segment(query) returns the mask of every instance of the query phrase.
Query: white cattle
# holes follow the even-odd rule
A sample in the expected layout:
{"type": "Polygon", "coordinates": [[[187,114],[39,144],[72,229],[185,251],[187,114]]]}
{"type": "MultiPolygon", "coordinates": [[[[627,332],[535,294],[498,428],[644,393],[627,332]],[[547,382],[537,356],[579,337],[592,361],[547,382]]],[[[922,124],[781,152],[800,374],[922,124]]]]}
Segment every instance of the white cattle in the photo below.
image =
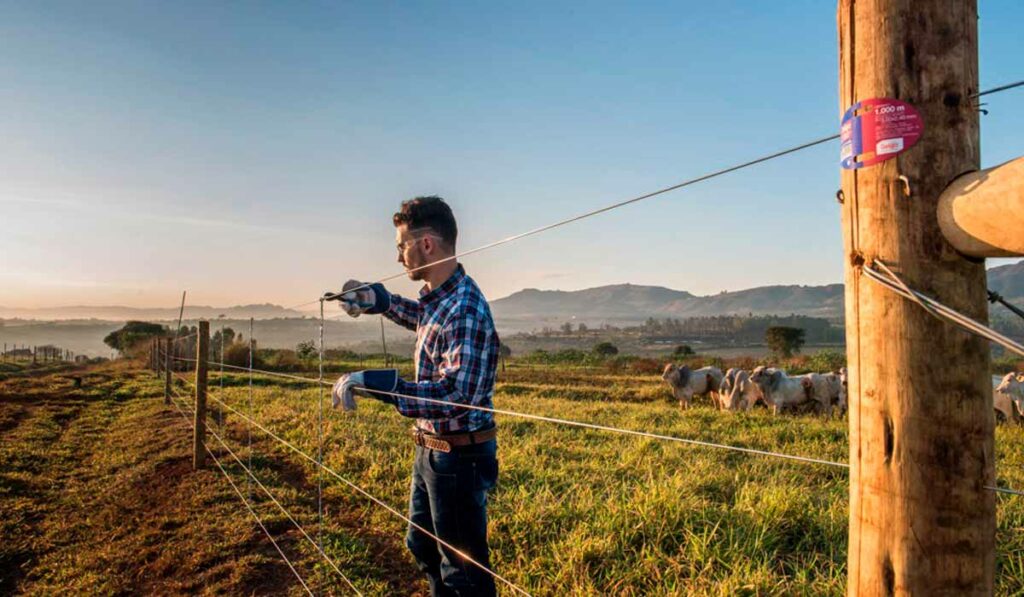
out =
{"type": "Polygon", "coordinates": [[[672,389],[675,397],[679,400],[680,406],[683,410],[687,410],[694,395],[708,394],[717,408],[722,408],[719,393],[723,377],[722,371],[718,368],[709,366],[694,370],[688,366],[678,367],[670,362],[665,367],[662,377],[672,389]]]}
{"type": "Polygon", "coordinates": [[[718,391],[719,395],[720,408],[727,408],[731,409],[728,398],[732,391],[734,384],[734,379],[737,373],[742,370],[735,368],[729,368],[724,375],[718,391]]]}
{"type": "Polygon", "coordinates": [[[846,371],[844,367],[839,372],[820,374],[824,381],[826,393],[826,400],[820,404],[823,406],[822,414],[829,416],[837,412],[841,416],[846,413],[847,404],[846,371]]]}
{"type": "Polygon", "coordinates": [[[1003,420],[1010,421],[1019,421],[1024,414],[1024,376],[1013,373],[1007,373],[994,388],[993,401],[997,416],[1001,415],[1003,420]]]}
{"type": "Polygon", "coordinates": [[[759,386],[755,383],[751,381],[751,377],[750,373],[741,369],[735,371],[729,393],[722,392],[726,406],[731,410],[743,410],[747,411],[751,410],[758,401],[764,402],[764,397],[759,386]]]}
{"type": "Polygon", "coordinates": [[[813,373],[791,377],[781,370],[759,366],[751,373],[751,381],[759,386],[765,401],[776,415],[782,412],[799,410],[803,407],[811,407],[822,412],[828,400],[828,393],[827,384],[821,374],[813,373]]]}

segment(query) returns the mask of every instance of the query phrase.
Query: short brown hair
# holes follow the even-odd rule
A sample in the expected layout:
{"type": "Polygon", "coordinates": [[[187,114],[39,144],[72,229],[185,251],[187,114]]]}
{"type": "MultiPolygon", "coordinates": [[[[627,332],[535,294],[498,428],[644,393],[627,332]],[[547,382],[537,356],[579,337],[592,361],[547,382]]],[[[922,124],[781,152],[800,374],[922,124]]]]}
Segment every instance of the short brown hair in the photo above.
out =
{"type": "Polygon", "coordinates": [[[393,215],[393,222],[395,226],[407,225],[410,231],[425,229],[429,229],[438,235],[448,248],[454,250],[458,233],[456,221],[451,209],[442,198],[435,196],[421,196],[402,202],[400,210],[393,215]]]}

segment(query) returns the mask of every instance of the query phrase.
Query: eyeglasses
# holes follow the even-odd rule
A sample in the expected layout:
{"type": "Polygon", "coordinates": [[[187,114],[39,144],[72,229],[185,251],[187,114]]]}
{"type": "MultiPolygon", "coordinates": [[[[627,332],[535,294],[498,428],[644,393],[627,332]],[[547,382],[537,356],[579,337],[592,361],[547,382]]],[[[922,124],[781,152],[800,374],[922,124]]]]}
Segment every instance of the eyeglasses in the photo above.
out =
{"type": "Polygon", "coordinates": [[[402,241],[396,244],[396,249],[399,254],[403,253],[406,247],[416,242],[425,238],[430,238],[439,239],[439,236],[430,234],[426,234],[418,237],[416,237],[402,241]]]}

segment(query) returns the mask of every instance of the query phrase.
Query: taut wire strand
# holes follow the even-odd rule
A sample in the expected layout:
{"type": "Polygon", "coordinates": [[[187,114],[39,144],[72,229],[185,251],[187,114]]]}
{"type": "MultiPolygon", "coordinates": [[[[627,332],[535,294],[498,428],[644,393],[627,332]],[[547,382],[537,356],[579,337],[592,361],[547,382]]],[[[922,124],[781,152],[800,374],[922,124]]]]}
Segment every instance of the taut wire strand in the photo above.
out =
{"type": "MultiPolygon", "coordinates": [[[[204,444],[204,447],[228,481],[232,488],[242,501],[246,508],[254,518],[259,526],[264,532],[282,558],[308,594],[312,597],[313,593],[308,586],[305,581],[285,554],[241,491],[233,481],[220,461],[210,448],[204,444]]],[[[186,421],[191,424],[186,414],[176,402],[172,402],[186,421]]]]}
{"type": "MultiPolygon", "coordinates": [[[[257,421],[251,420],[253,425],[300,456],[322,468],[326,473],[334,477],[352,489],[383,508],[413,527],[452,551],[466,561],[504,583],[518,593],[529,596],[530,594],[512,582],[477,561],[470,556],[410,519],[410,518],[341,475],[329,467],[318,463],[315,458],[307,454],[265,427],[257,421]]],[[[244,414],[224,402],[226,409],[245,419],[244,414]]],[[[215,396],[213,400],[218,400],[215,396]]]]}
{"type": "Polygon", "coordinates": [[[959,326],[965,330],[1002,346],[1008,350],[1024,357],[1024,346],[991,328],[949,307],[938,301],[911,289],[895,274],[889,269],[888,275],[879,272],[869,265],[865,265],[860,269],[867,278],[900,295],[919,304],[927,304],[936,313],[944,319],[959,326]]]}
{"type": "MultiPolygon", "coordinates": [[[[840,135],[836,134],[813,140],[729,167],[715,171],[645,194],[584,213],[480,246],[434,262],[396,274],[381,278],[376,282],[380,283],[399,278],[419,270],[476,253],[603,213],[720,176],[804,150],[840,138],[840,135]]],[[[1019,81],[978,92],[970,97],[975,98],[1008,90],[1024,85],[1024,81],[1019,81]]],[[[287,309],[294,309],[315,304],[319,299],[287,307],[287,309]]],[[[322,298],[333,300],[339,297],[341,293],[327,293],[322,298]]],[[[366,288],[370,284],[363,284],[345,292],[352,292],[366,288]]]]}
{"type": "MultiPolygon", "coordinates": [[[[361,391],[465,409],[474,410],[577,427],[676,442],[686,444],[780,458],[790,460],[846,468],[850,465],[845,463],[742,447],[647,432],[613,427],[513,411],[459,403],[368,389],[362,389],[361,391]]],[[[260,370],[255,370],[255,372],[271,376],[279,376],[308,383],[327,385],[326,381],[260,370]]]]}
{"type": "MultiPolygon", "coordinates": [[[[291,514],[258,478],[249,466],[247,467],[221,436],[211,428],[207,429],[215,438],[224,450],[229,454],[242,470],[246,472],[249,479],[255,482],[266,495],[291,522],[300,533],[305,537],[336,572],[356,594],[363,595],[347,576],[342,572],[334,560],[322,549],[322,545],[317,544],[291,514]]],[[[178,398],[182,398],[181,394],[177,394],[178,398]]]]}
{"type": "Polygon", "coordinates": [[[318,360],[318,392],[317,445],[317,498],[318,532],[317,538],[322,551],[323,541],[322,537],[323,521],[323,507],[322,502],[323,486],[323,409],[324,387],[323,383],[324,377],[324,301],[320,299],[320,304],[318,360]]]}

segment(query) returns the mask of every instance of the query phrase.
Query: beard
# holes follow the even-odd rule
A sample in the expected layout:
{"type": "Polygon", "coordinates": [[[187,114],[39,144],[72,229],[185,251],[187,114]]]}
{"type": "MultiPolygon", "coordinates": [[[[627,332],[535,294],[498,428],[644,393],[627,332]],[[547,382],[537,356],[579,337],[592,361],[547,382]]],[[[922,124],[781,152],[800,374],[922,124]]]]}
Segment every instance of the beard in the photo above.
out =
{"type": "Polygon", "coordinates": [[[410,256],[410,259],[404,264],[407,271],[407,274],[410,280],[415,281],[423,281],[426,273],[426,269],[417,270],[416,268],[420,267],[426,263],[426,257],[418,253],[418,252],[410,256]]]}

